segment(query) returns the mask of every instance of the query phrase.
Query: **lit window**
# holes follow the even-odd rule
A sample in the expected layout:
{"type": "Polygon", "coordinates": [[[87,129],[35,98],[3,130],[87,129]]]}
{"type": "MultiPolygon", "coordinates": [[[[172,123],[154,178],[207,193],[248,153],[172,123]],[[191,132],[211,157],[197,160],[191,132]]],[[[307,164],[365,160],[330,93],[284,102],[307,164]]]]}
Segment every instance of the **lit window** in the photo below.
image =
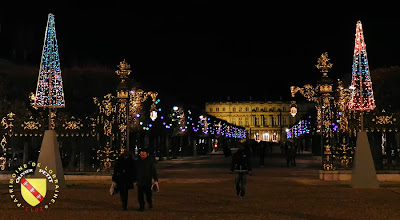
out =
{"type": "Polygon", "coordinates": [[[255,135],[255,140],[257,141],[261,140],[259,138],[259,134],[258,131],[255,135]]]}
{"type": "Polygon", "coordinates": [[[263,136],[263,140],[265,141],[269,141],[269,133],[264,133],[263,136]]]}

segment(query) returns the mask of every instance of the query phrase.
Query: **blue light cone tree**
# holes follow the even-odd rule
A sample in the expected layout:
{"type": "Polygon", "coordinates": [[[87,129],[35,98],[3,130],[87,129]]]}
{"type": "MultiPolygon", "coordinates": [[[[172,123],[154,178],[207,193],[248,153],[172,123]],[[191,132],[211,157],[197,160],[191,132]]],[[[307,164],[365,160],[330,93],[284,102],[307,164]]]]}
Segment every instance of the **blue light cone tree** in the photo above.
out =
{"type": "Polygon", "coordinates": [[[366,48],[361,21],[358,21],[356,27],[355,45],[354,50],[352,72],[352,79],[350,88],[351,92],[351,98],[348,104],[350,110],[359,111],[360,115],[361,131],[357,133],[357,138],[355,154],[352,173],[352,188],[378,188],[379,184],[377,179],[376,172],[367,135],[364,130],[363,121],[363,112],[375,109],[375,102],[373,94],[371,77],[370,75],[366,48]]]}
{"type": "MultiPolygon", "coordinates": [[[[57,43],[54,14],[48,14],[48,18],[42,54],[39,74],[36,93],[35,106],[49,109],[49,129],[45,131],[37,163],[41,163],[42,168],[46,166],[53,171],[54,171],[58,179],[58,186],[65,189],[65,180],[58,143],[55,130],[53,130],[51,120],[52,116],[51,109],[58,108],[64,108],[65,104],[62,78],[61,75],[60,62],[57,43]]],[[[39,169],[35,169],[35,177],[40,177],[44,176],[39,173],[39,169]]],[[[50,190],[57,190],[57,186],[52,186],[56,188],[47,188],[50,190]]]]}
{"type": "Polygon", "coordinates": [[[65,106],[63,84],[61,75],[60,62],[57,43],[55,25],[54,15],[49,13],[43,49],[39,74],[36,93],[36,107],[49,108],[64,108],[65,106]]]}

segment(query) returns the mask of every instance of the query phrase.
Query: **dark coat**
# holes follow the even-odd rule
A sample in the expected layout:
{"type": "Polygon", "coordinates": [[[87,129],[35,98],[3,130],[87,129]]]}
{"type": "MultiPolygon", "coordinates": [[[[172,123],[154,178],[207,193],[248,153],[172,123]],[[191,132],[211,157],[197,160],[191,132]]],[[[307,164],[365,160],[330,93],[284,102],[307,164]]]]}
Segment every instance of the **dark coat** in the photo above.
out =
{"type": "Polygon", "coordinates": [[[130,187],[128,188],[133,188],[133,184],[136,174],[136,166],[135,162],[131,156],[130,156],[126,159],[121,155],[117,161],[116,160],[114,171],[112,178],[113,181],[117,183],[117,187],[119,185],[126,184],[130,187]]]}
{"type": "Polygon", "coordinates": [[[136,177],[135,181],[136,181],[138,186],[151,186],[152,184],[152,179],[154,179],[154,181],[158,181],[158,177],[156,167],[154,161],[150,159],[150,157],[145,158],[144,160],[140,158],[136,161],[136,169],[137,167],[136,177]]]}
{"type": "Polygon", "coordinates": [[[232,155],[231,171],[243,172],[248,171],[252,171],[252,168],[250,160],[252,160],[251,159],[245,150],[238,150],[237,152],[232,155]]]}

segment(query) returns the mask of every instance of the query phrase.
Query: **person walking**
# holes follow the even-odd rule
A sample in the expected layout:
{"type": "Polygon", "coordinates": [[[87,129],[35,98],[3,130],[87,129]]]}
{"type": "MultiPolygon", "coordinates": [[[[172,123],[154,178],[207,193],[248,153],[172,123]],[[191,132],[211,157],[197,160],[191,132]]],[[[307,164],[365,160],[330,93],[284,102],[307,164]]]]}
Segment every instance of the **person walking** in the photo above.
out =
{"type": "Polygon", "coordinates": [[[265,152],[267,147],[266,148],[267,142],[261,141],[260,140],[258,153],[259,157],[259,163],[260,167],[264,167],[265,152]]]}
{"type": "Polygon", "coordinates": [[[137,170],[136,174],[136,182],[138,190],[139,211],[144,211],[145,203],[144,196],[146,196],[146,200],[148,204],[149,209],[153,209],[152,192],[152,181],[154,178],[154,187],[158,189],[158,177],[156,167],[154,161],[149,158],[148,150],[143,148],[139,152],[139,158],[136,162],[136,166],[137,170]]]}
{"type": "Polygon", "coordinates": [[[291,150],[290,161],[292,166],[296,166],[296,157],[298,149],[296,145],[293,143],[292,146],[291,150]]]}
{"type": "Polygon", "coordinates": [[[123,210],[127,211],[128,197],[128,190],[134,188],[134,181],[136,169],[135,164],[135,162],[132,157],[128,151],[124,151],[119,157],[115,164],[114,171],[112,178],[112,181],[114,181],[120,194],[120,198],[122,203],[123,210]]]}
{"type": "Polygon", "coordinates": [[[285,143],[286,160],[288,168],[290,166],[296,166],[296,160],[297,149],[293,142],[287,142],[289,143],[285,143]]]}
{"type": "Polygon", "coordinates": [[[283,146],[285,156],[286,160],[286,163],[288,167],[290,166],[291,158],[291,148],[289,143],[287,142],[285,142],[283,146]]]}
{"type": "Polygon", "coordinates": [[[231,172],[231,173],[235,172],[235,177],[236,195],[240,197],[240,198],[244,198],[245,196],[245,189],[247,181],[247,174],[251,175],[252,171],[251,163],[250,161],[251,159],[243,146],[239,146],[238,150],[232,155],[231,172]]]}

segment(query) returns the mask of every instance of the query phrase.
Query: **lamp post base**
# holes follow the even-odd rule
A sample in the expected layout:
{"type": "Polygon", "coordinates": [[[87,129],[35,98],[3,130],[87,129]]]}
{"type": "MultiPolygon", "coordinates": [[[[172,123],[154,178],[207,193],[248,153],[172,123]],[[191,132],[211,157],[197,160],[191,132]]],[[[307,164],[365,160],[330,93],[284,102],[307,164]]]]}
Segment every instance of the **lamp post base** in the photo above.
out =
{"type": "Polygon", "coordinates": [[[379,188],[379,184],[377,178],[374,162],[372,156],[368,139],[366,132],[358,132],[357,137],[356,147],[352,173],[351,182],[353,188],[379,188]]]}
{"type": "MultiPolygon", "coordinates": [[[[46,130],[43,139],[37,163],[40,164],[41,168],[45,170],[47,166],[47,172],[51,170],[55,173],[58,180],[58,185],[62,188],[66,187],[64,175],[64,171],[62,165],[60,153],[58,144],[55,130],[46,130]]],[[[34,176],[37,177],[43,177],[43,175],[39,173],[39,169],[36,169],[34,176]]]]}

